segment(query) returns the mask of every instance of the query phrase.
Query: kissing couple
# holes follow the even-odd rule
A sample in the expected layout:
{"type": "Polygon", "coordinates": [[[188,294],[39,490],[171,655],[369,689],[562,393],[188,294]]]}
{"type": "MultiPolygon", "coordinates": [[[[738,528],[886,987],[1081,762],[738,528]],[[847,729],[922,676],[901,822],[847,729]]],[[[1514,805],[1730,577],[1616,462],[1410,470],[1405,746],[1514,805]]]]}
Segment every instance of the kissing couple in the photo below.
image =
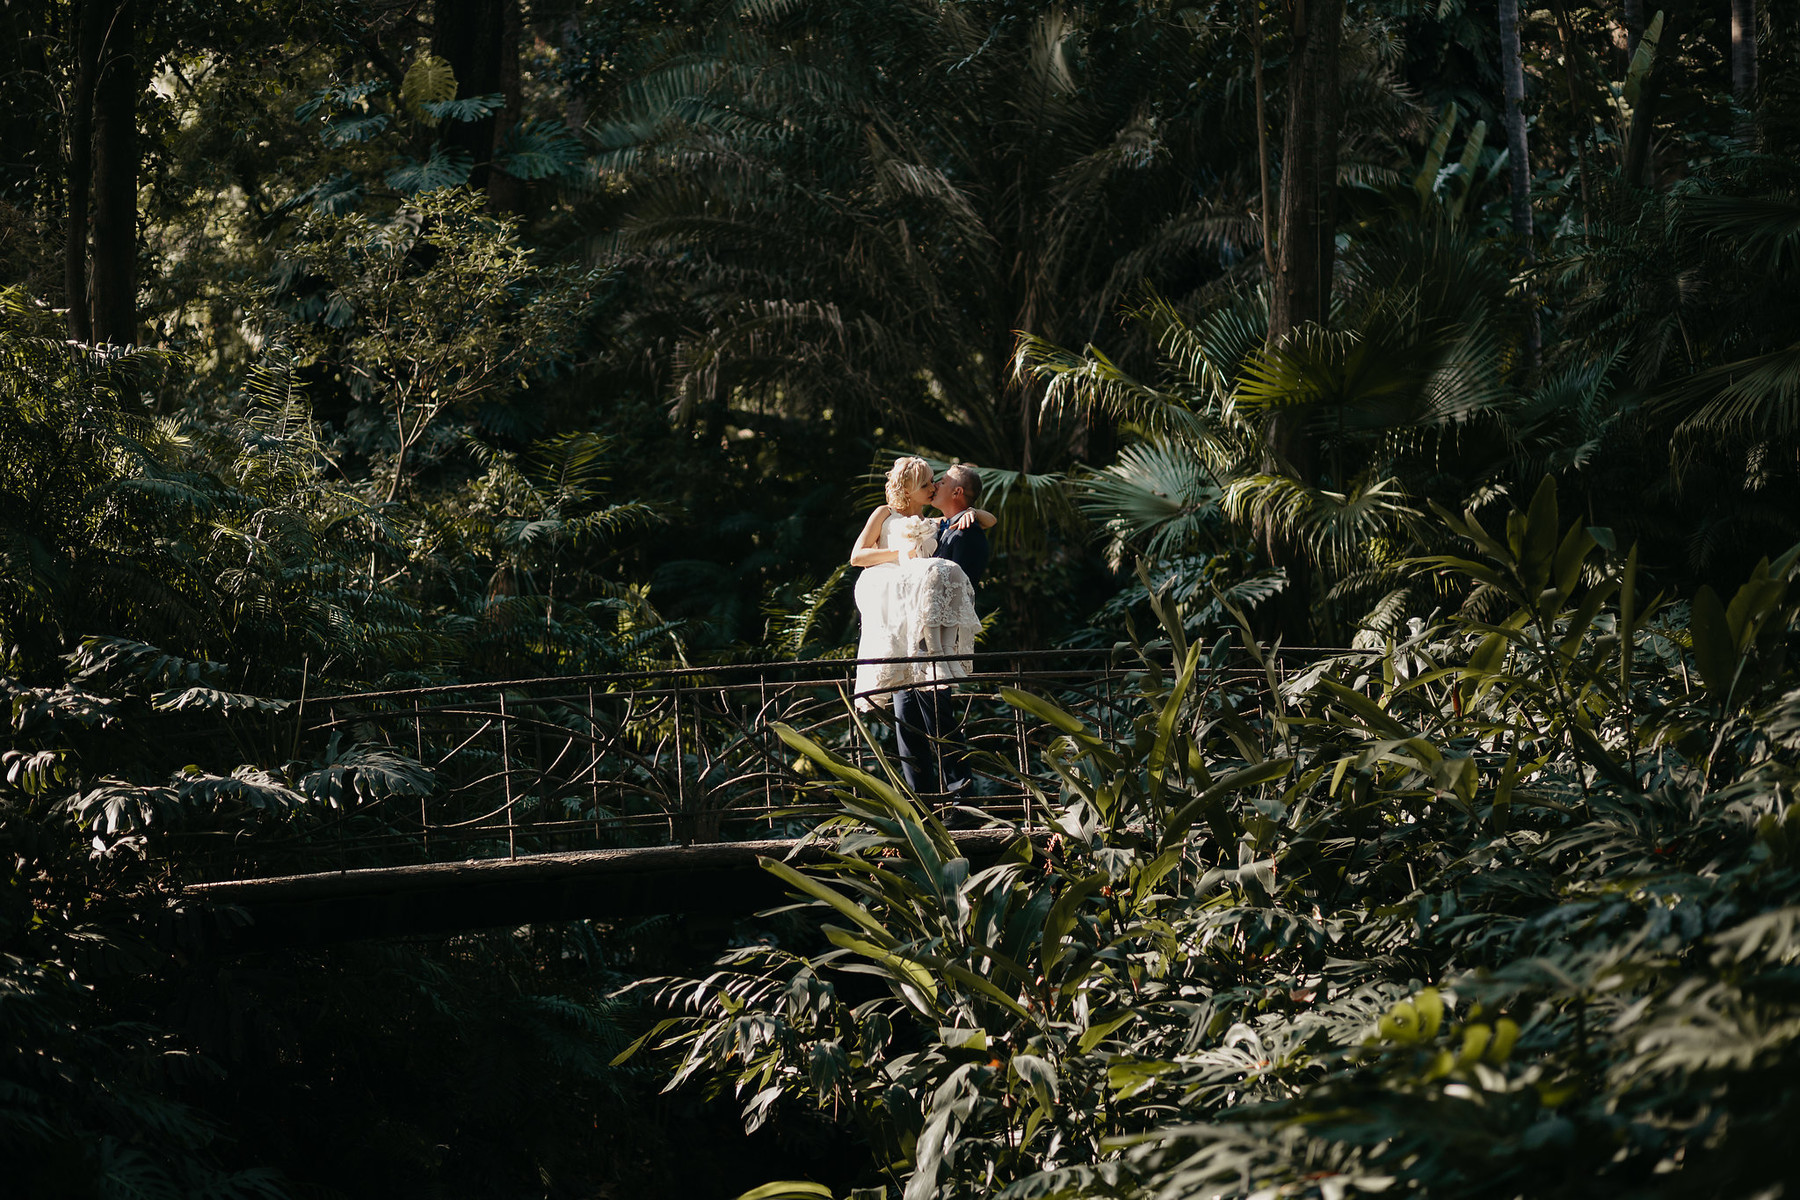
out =
{"type": "Polygon", "coordinates": [[[959,792],[971,781],[956,735],[960,721],[951,687],[971,673],[974,642],[981,625],[974,606],[974,590],[990,559],[986,531],[998,522],[992,514],[976,507],[981,495],[980,475],[968,464],[953,465],[935,480],[929,463],[918,457],[899,457],[885,477],[886,502],[872,511],[850,554],[850,564],[863,569],[853,589],[861,622],[853,699],[860,710],[893,705],[902,773],[914,793],[959,792]],[[938,519],[924,516],[928,506],[943,514],[938,519]]]}

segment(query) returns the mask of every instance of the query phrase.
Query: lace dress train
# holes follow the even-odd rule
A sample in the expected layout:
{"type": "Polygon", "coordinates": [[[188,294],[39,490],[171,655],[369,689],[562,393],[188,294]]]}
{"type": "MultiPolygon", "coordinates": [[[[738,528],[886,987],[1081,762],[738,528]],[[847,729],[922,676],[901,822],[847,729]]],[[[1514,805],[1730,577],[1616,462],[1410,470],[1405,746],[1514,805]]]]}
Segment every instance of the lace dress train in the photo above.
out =
{"type": "MultiPolygon", "coordinates": [[[[980,622],[975,610],[973,587],[960,565],[948,559],[919,557],[863,569],[854,590],[861,623],[854,691],[857,707],[891,706],[894,689],[945,687],[972,673],[972,656],[980,622]],[[875,662],[869,660],[914,657],[952,657],[952,662],[875,662]]],[[[901,516],[890,516],[883,524],[877,548],[899,549],[901,516]]]]}

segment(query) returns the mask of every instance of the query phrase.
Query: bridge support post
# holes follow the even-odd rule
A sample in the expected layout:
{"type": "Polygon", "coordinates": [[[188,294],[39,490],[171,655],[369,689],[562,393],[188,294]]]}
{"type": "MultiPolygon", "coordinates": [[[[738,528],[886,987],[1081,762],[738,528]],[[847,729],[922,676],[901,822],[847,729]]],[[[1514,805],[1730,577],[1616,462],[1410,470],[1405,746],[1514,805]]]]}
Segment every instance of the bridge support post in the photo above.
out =
{"type": "Polygon", "coordinates": [[[500,717],[502,749],[502,773],[508,837],[509,859],[516,859],[516,835],[515,802],[512,784],[512,762],[510,754],[510,724],[507,712],[506,692],[500,690],[498,706],[500,717]]]}
{"type": "Polygon", "coordinates": [[[759,692],[759,704],[757,724],[761,731],[760,743],[765,760],[762,771],[765,797],[765,819],[770,820],[770,831],[773,835],[773,822],[769,815],[774,809],[772,791],[775,754],[774,747],[776,743],[768,728],[769,709],[766,674],[759,674],[758,684],[759,692]]]}
{"type": "MultiPolygon", "coordinates": [[[[681,685],[679,675],[672,679],[671,702],[674,726],[673,740],[677,771],[677,790],[676,799],[681,829],[681,844],[686,845],[692,842],[692,823],[687,804],[687,784],[684,747],[681,723],[681,685]]],[[[671,841],[675,840],[675,821],[671,821],[671,841]]]]}
{"type": "MultiPolygon", "coordinates": [[[[422,793],[420,799],[421,837],[424,856],[428,861],[430,857],[430,828],[427,796],[422,793]]],[[[425,762],[422,741],[422,719],[419,701],[415,699],[413,703],[413,712],[415,731],[415,750],[417,761],[423,766],[425,762]]]]}
{"type": "Polygon", "coordinates": [[[598,849],[602,843],[600,820],[600,784],[598,773],[599,734],[596,715],[595,694],[594,689],[591,685],[587,690],[588,708],[588,734],[590,738],[590,779],[592,794],[592,813],[594,828],[594,848],[598,849]]]}
{"type": "MultiPolygon", "coordinates": [[[[1029,756],[1027,734],[1023,709],[1013,707],[1013,724],[1016,747],[1017,768],[1022,780],[1029,778],[1029,756]]],[[[1023,692],[1025,685],[1023,662],[1015,657],[1013,664],[1013,686],[1023,692]]],[[[1026,787],[1022,801],[1022,816],[1025,824],[1029,825],[1032,817],[1030,788],[1026,787]]]]}

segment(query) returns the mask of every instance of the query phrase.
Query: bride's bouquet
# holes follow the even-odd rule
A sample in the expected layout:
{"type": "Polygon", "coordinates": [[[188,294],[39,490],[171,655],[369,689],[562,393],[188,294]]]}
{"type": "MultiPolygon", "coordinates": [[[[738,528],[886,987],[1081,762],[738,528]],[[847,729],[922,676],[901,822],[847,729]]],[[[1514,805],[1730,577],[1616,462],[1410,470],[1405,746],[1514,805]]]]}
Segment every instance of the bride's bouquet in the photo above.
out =
{"type": "Polygon", "coordinates": [[[900,561],[929,558],[937,551],[937,522],[918,516],[900,518],[895,530],[900,561]]]}

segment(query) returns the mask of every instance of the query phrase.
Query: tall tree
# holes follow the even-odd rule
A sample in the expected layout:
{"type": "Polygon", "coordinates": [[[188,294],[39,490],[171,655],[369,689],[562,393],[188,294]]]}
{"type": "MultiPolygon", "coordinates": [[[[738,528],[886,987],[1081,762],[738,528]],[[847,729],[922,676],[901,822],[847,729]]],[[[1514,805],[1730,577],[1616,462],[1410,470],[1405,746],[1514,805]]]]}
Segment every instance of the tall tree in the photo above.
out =
{"type": "MultiPolygon", "coordinates": [[[[1526,262],[1534,261],[1533,218],[1530,200],[1531,171],[1528,133],[1524,108],[1524,78],[1519,24],[1520,18],[1518,0],[1499,0],[1499,14],[1503,85],[1505,100],[1505,126],[1507,135],[1512,228],[1526,262]]],[[[1527,359],[1528,369],[1535,372],[1541,357],[1541,332],[1534,308],[1528,331],[1527,359]]]]}
{"type": "Polygon", "coordinates": [[[1641,77],[1634,96],[1628,79],[1624,97],[1632,106],[1631,121],[1627,136],[1622,171],[1625,182],[1635,186],[1648,186],[1652,181],[1654,128],[1660,103],[1674,71],[1679,48],[1681,13],[1674,12],[1646,27],[1645,33],[1652,56],[1648,69],[1641,77]]]}
{"type": "Polygon", "coordinates": [[[78,4],[71,20],[75,35],[76,64],[67,112],[68,142],[68,175],[64,257],[64,282],[70,338],[80,342],[92,341],[92,327],[88,304],[87,252],[90,212],[92,157],[92,122],[94,98],[105,42],[111,7],[91,1],[78,4]]]}
{"type": "MultiPolygon", "coordinates": [[[[1753,109],[1758,76],[1755,0],[1731,0],[1731,66],[1733,95],[1747,112],[1753,109]]],[[[1746,117],[1737,129],[1738,137],[1748,140],[1754,137],[1754,118],[1746,117]]]]}
{"type": "Polygon", "coordinates": [[[1262,12],[1262,0],[1258,0],[1250,7],[1248,25],[1253,52],[1253,84],[1255,95],[1255,117],[1257,125],[1258,178],[1260,203],[1257,215],[1261,224],[1265,268],[1272,282],[1276,274],[1275,242],[1272,218],[1270,167],[1264,67],[1262,12]]]}
{"type": "Polygon", "coordinates": [[[107,52],[94,90],[93,149],[92,293],[90,299],[94,340],[121,345],[137,342],[138,185],[141,157],[138,133],[138,107],[148,77],[136,48],[138,15],[136,0],[120,0],[107,33],[107,52]]]}
{"type": "Polygon", "coordinates": [[[1623,0],[1623,23],[1625,27],[1627,42],[1626,49],[1627,61],[1636,53],[1637,47],[1645,29],[1645,18],[1642,0],[1623,0]]]}
{"type": "Polygon", "coordinates": [[[76,66],[68,109],[68,177],[64,259],[64,275],[70,337],[76,340],[130,344],[136,338],[138,221],[137,196],[140,153],[137,129],[138,103],[147,74],[137,48],[137,0],[86,0],[74,12],[76,66]]]}
{"type": "Polygon", "coordinates": [[[521,24],[518,0],[436,0],[433,12],[433,51],[451,64],[462,99],[499,94],[504,100],[497,112],[472,121],[445,120],[441,134],[447,146],[465,152],[473,164],[471,183],[489,193],[490,202],[503,209],[516,210],[523,200],[521,183],[491,164],[509,125],[518,118],[520,107],[518,52],[521,24]]]}
{"type": "MultiPolygon", "coordinates": [[[[1339,64],[1344,0],[1288,0],[1291,35],[1276,261],[1267,342],[1278,348],[1306,326],[1327,324],[1335,258],[1337,165],[1342,116],[1339,64]]],[[[1271,524],[1263,533],[1270,562],[1289,571],[1289,586],[1281,598],[1280,621],[1289,636],[1300,636],[1312,626],[1311,580],[1303,558],[1294,554],[1271,524]]],[[[1289,474],[1309,483],[1314,473],[1311,441],[1301,435],[1308,414],[1298,411],[1278,415],[1268,424],[1265,446],[1265,471],[1289,474]]]]}
{"type": "Polygon", "coordinates": [[[1533,225],[1529,194],[1531,176],[1528,135],[1524,108],[1524,80],[1520,34],[1518,0],[1499,0],[1500,41],[1509,163],[1509,183],[1513,232],[1529,248],[1533,225]]]}
{"type": "Polygon", "coordinates": [[[1339,57],[1344,0],[1288,0],[1292,42],[1288,80],[1288,108],[1285,116],[1275,284],[1272,298],[1269,341],[1278,345],[1299,328],[1307,323],[1325,324],[1328,314],[1336,232],[1336,176],[1342,112],[1339,91],[1339,57]]]}

